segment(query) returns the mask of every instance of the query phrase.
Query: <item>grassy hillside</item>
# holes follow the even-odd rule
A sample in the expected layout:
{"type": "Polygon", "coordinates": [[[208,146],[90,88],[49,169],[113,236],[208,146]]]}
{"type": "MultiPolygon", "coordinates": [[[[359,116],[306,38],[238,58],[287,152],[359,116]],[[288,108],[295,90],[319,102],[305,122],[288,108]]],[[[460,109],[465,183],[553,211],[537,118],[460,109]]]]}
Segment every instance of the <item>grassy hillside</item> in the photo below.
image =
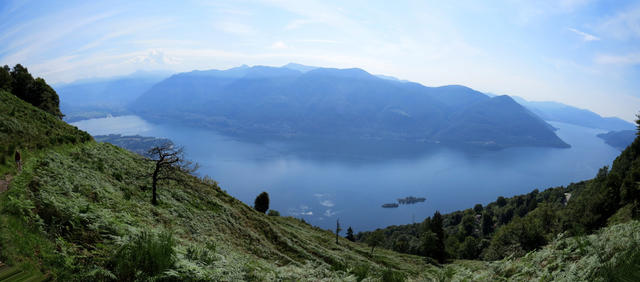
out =
{"type": "Polygon", "coordinates": [[[65,123],[58,118],[45,112],[38,108],[29,104],[12,94],[0,89],[0,173],[4,175],[2,168],[13,162],[13,155],[16,149],[27,152],[62,144],[73,144],[87,141],[92,139],[89,134],[65,123]]]}
{"type": "Polygon", "coordinates": [[[354,243],[341,238],[339,244],[335,244],[335,235],[294,218],[266,216],[230,196],[212,180],[181,173],[175,176],[183,181],[166,183],[159,187],[159,205],[151,205],[150,176],[153,164],[136,154],[106,143],[97,143],[84,133],[13,97],[8,93],[0,91],[1,106],[12,111],[0,111],[2,124],[14,124],[9,131],[3,131],[2,142],[10,143],[14,141],[24,144],[26,156],[23,170],[18,174],[11,162],[0,164],[2,176],[12,175],[9,190],[0,194],[0,261],[17,271],[38,277],[39,272],[57,281],[127,281],[134,280],[191,281],[231,280],[268,281],[278,280],[289,281],[345,280],[396,281],[407,279],[421,281],[528,279],[592,280],[609,277],[636,265],[638,254],[626,252],[640,243],[640,223],[630,220],[623,210],[612,217],[612,226],[587,237],[564,238],[561,234],[548,246],[519,258],[510,258],[494,262],[454,260],[443,267],[432,265],[430,259],[379,248],[370,256],[370,247],[362,243],[354,243]]]}
{"type": "MultiPolygon", "coordinates": [[[[400,255],[384,249],[376,250],[373,257],[369,257],[369,247],[342,239],[336,246],[334,235],[293,218],[272,217],[259,213],[221,190],[213,180],[179,174],[186,184],[169,183],[160,187],[158,207],[150,204],[150,173],[152,164],[135,154],[109,144],[90,141],[80,143],[76,142],[31,147],[22,172],[16,175],[12,164],[3,164],[3,171],[15,174],[8,190],[0,195],[0,260],[9,265],[43,272],[58,280],[96,280],[129,279],[130,272],[123,270],[125,265],[135,263],[122,253],[137,245],[162,245],[163,238],[170,234],[170,245],[175,252],[171,264],[154,273],[156,278],[206,280],[216,279],[235,280],[284,280],[354,279],[358,276],[379,277],[393,275],[417,277],[426,265],[423,258],[409,255],[400,255]]],[[[9,120],[19,128],[29,128],[29,138],[19,139],[24,130],[9,130],[2,140],[27,140],[28,144],[40,144],[39,139],[54,140],[61,136],[84,136],[82,132],[57,120],[49,119],[45,113],[3,92],[0,96],[18,114],[9,120]]],[[[162,254],[149,259],[162,261],[162,254]]],[[[1,111],[3,123],[7,112],[1,111]]]]}

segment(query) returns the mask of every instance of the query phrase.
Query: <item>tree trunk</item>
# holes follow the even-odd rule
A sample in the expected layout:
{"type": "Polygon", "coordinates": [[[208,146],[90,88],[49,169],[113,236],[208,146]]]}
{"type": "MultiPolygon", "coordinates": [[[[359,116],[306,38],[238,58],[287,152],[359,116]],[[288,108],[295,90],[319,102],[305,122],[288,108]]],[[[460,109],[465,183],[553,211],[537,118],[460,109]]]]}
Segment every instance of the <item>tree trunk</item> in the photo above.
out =
{"type": "Polygon", "coordinates": [[[157,180],[159,168],[159,166],[156,166],[156,168],[154,171],[152,179],[152,203],[153,205],[157,205],[157,191],[156,193],[157,185],[157,180]]]}
{"type": "Polygon", "coordinates": [[[372,246],[370,257],[373,257],[373,253],[375,246],[372,246]]]}

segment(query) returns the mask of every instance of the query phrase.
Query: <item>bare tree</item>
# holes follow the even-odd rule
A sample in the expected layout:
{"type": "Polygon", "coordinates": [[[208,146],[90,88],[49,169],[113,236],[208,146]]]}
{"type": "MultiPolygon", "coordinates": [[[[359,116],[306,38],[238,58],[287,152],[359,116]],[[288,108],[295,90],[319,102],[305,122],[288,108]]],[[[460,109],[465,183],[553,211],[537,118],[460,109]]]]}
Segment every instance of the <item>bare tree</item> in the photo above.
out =
{"type": "Polygon", "coordinates": [[[180,173],[193,173],[198,169],[198,165],[184,159],[183,147],[175,147],[170,141],[163,144],[152,148],[147,153],[147,157],[155,164],[153,172],[151,175],[152,179],[152,204],[157,206],[157,187],[159,182],[166,181],[174,181],[181,182],[185,180],[180,173]]]}

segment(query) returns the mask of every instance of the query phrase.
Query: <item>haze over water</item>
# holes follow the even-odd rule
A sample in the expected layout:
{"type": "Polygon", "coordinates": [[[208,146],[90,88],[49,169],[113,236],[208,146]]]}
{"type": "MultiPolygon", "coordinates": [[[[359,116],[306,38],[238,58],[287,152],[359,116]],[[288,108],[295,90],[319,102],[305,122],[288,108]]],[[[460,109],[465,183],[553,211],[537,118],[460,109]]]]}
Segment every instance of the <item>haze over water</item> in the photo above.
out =
{"type": "Polygon", "coordinates": [[[334,144],[335,150],[306,144],[277,142],[249,142],[221,135],[213,131],[168,124],[153,124],[133,115],[80,121],[72,124],[94,135],[115,134],[165,137],[184,147],[188,158],[201,164],[199,175],[208,175],[217,180],[222,188],[249,205],[262,190],[270,194],[272,208],[287,216],[301,217],[312,224],[332,229],[338,216],[343,226],[352,226],[356,232],[393,225],[420,222],[436,210],[447,212],[468,208],[478,203],[486,204],[501,196],[510,196],[567,184],[594,177],[600,167],[610,164],[620,152],[606,144],[595,135],[604,131],[566,124],[551,122],[560,138],[571,145],[571,149],[539,148],[514,148],[497,151],[464,151],[438,147],[413,153],[399,145],[381,146],[379,150],[371,149],[367,155],[343,155],[339,147],[344,144],[334,144]],[[380,206],[406,196],[425,197],[427,202],[401,206],[395,209],[384,209],[380,206]]]}

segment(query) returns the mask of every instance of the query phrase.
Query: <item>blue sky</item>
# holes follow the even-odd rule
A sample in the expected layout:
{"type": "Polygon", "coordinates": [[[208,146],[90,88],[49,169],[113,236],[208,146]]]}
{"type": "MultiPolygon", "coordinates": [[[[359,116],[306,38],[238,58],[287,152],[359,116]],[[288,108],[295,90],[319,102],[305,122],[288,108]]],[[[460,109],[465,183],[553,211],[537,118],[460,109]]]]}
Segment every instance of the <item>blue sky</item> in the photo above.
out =
{"type": "Polygon", "coordinates": [[[541,0],[537,1],[301,1],[297,0],[179,1],[3,1],[0,6],[0,64],[22,64],[51,83],[69,82],[83,78],[114,76],[141,70],[170,70],[176,72],[198,69],[222,69],[240,65],[283,65],[290,62],[329,67],[360,67],[372,73],[390,75],[432,86],[460,84],[485,92],[520,96],[530,100],[553,100],[589,109],[606,116],[619,116],[631,121],[640,108],[640,1],[541,0]]]}

